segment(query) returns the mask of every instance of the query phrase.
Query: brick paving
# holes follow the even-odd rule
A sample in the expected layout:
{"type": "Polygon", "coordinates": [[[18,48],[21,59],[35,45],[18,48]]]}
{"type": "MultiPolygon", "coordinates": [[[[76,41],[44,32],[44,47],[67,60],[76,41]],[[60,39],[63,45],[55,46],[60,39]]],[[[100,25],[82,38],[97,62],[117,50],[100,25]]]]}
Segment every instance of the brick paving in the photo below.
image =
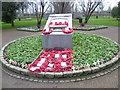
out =
{"type": "MultiPolygon", "coordinates": [[[[27,81],[19,79],[14,78],[10,76],[3,72],[2,73],[2,78],[0,76],[0,79],[2,79],[2,84],[2,88],[117,88],[118,86],[118,70],[116,70],[112,72],[103,76],[93,79],[77,82],[61,83],[56,83],[58,84],[52,83],[40,83],[27,81]]],[[[4,45],[12,40],[27,36],[33,35],[40,34],[40,32],[31,32],[17,31],[14,29],[12,30],[3,30],[2,35],[2,46],[4,46],[4,45]]],[[[118,27],[110,27],[112,26],[108,27],[107,29],[103,29],[94,31],[76,31],[76,32],[92,34],[96,34],[107,37],[117,42],[118,42],[118,27]]]]}

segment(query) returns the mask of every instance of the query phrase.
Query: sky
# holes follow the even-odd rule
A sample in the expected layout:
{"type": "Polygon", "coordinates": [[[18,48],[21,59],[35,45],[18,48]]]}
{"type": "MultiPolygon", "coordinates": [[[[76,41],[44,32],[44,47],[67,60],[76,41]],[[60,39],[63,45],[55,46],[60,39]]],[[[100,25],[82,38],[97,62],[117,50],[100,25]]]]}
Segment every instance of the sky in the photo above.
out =
{"type": "MultiPolygon", "coordinates": [[[[104,10],[108,10],[109,7],[111,7],[111,9],[116,6],[117,6],[117,5],[120,0],[103,0],[104,6],[104,10]]],[[[69,3],[70,0],[48,0],[49,1],[66,1],[67,2],[68,1],[69,3]]],[[[81,1],[79,0],[72,0],[70,1],[81,1]]],[[[37,0],[35,1],[39,1],[41,0],[37,0]]]]}
{"type": "MultiPolygon", "coordinates": [[[[115,6],[117,6],[117,4],[120,0],[103,0],[104,2],[104,7],[105,5],[104,10],[107,10],[109,6],[112,8],[115,6]]],[[[20,2],[21,1],[21,2],[28,1],[39,1],[41,0],[0,0],[6,2],[16,1],[20,2]]],[[[70,0],[47,0],[48,1],[68,1],[69,3],[70,0]]],[[[77,0],[72,0],[70,1],[75,1],[77,0]]],[[[79,0],[79,1],[80,1],[81,0],[79,0]]]]}
{"type": "Polygon", "coordinates": [[[116,6],[117,6],[117,5],[120,0],[104,0],[104,5],[106,5],[104,8],[106,11],[110,5],[111,9],[112,8],[116,6]]]}

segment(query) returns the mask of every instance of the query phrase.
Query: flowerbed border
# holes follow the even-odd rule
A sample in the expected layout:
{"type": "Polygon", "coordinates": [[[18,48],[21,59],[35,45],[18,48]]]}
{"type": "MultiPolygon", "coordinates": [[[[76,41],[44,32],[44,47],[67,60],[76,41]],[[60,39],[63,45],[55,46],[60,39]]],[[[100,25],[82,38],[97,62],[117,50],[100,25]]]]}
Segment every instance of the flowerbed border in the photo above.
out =
{"type": "MultiPolygon", "coordinates": [[[[43,30],[43,28],[37,29],[38,30],[33,30],[25,29],[27,30],[23,29],[22,30],[22,26],[21,28],[17,28],[17,31],[22,31],[35,32],[39,32],[43,30]]],[[[26,28],[27,28],[27,27],[26,26],[26,28]]]]}
{"type": "MultiPolygon", "coordinates": [[[[89,29],[85,29],[77,28],[73,27],[74,30],[79,30],[86,31],[90,31],[102,29],[109,28],[106,26],[101,26],[101,27],[89,29]]],[[[100,25],[96,25],[94,26],[98,26],[100,25]]]]}
{"type": "MultiPolygon", "coordinates": [[[[27,76],[41,78],[50,78],[50,79],[54,78],[58,78],[73,77],[78,77],[82,75],[87,75],[91,73],[91,74],[94,73],[98,72],[107,68],[108,68],[117,62],[119,59],[120,52],[111,60],[107,62],[104,64],[98,65],[94,67],[86,68],[88,69],[76,70],[72,71],[60,72],[48,72],[34,73],[29,72],[27,69],[19,68],[21,67],[15,66],[13,65],[8,63],[4,58],[3,54],[7,46],[8,46],[14,42],[23,38],[26,38],[24,37],[20,38],[16,40],[14,40],[5,45],[1,50],[1,60],[0,60],[2,64],[3,67],[7,68],[7,69],[16,73],[21,74],[27,76]]],[[[119,44],[112,40],[108,38],[98,35],[98,36],[105,38],[111,41],[116,44],[120,47],[119,44]]],[[[93,35],[97,35],[98,34],[91,34],[93,35]]],[[[33,34],[32,36],[34,36],[33,34]]],[[[29,35],[28,37],[30,37],[29,35]]]]}

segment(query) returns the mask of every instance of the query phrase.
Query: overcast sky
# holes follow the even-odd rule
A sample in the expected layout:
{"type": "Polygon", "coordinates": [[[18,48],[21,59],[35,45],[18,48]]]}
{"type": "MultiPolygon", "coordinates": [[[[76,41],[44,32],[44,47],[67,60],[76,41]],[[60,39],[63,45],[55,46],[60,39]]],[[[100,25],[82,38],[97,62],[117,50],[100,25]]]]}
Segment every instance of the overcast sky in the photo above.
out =
{"type": "Polygon", "coordinates": [[[108,8],[110,5],[112,9],[114,6],[118,6],[117,5],[120,0],[104,0],[104,5],[107,5],[103,8],[105,9],[109,9],[108,8]]]}

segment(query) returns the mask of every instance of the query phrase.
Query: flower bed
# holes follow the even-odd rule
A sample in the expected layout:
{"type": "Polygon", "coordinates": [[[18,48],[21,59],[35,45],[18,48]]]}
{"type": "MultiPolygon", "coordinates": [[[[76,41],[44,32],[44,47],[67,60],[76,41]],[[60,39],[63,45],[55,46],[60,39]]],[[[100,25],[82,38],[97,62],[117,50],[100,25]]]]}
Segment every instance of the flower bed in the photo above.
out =
{"type": "Polygon", "coordinates": [[[88,31],[101,29],[107,28],[107,26],[99,25],[87,25],[83,27],[79,25],[74,25],[73,28],[75,30],[79,30],[88,31]]]}
{"type": "Polygon", "coordinates": [[[43,25],[40,29],[36,27],[25,27],[17,28],[17,30],[22,31],[29,31],[34,32],[38,32],[43,30],[43,25]]]}
{"type": "Polygon", "coordinates": [[[59,72],[70,71],[72,70],[72,66],[71,59],[73,59],[72,55],[71,57],[72,53],[72,50],[67,49],[63,49],[59,50],[56,49],[52,50],[44,50],[42,51],[40,56],[31,64],[29,65],[28,70],[33,73],[46,72],[59,72]]]}
{"type": "MultiPolygon", "coordinates": [[[[73,66],[72,69],[75,70],[79,70],[91,67],[95,67],[97,65],[103,64],[109,61],[118,54],[118,45],[111,41],[103,37],[98,36],[96,35],[92,35],[80,33],[73,33],[72,40],[73,38],[73,53],[72,55],[74,59],[71,60],[73,66]]],[[[23,38],[14,42],[7,46],[4,52],[4,59],[8,62],[16,66],[22,67],[23,68],[27,68],[27,65],[34,61],[38,56],[42,50],[41,37],[41,35],[36,35],[38,36],[34,36],[23,38]]]]}
{"type": "Polygon", "coordinates": [[[73,55],[74,59],[72,60],[73,68],[74,69],[79,70],[84,68],[93,67],[97,66],[98,65],[106,63],[108,61],[109,61],[118,54],[119,50],[119,46],[114,43],[111,41],[103,37],[99,37],[98,35],[92,35],[80,33],[77,33],[73,35],[73,55]]]}

